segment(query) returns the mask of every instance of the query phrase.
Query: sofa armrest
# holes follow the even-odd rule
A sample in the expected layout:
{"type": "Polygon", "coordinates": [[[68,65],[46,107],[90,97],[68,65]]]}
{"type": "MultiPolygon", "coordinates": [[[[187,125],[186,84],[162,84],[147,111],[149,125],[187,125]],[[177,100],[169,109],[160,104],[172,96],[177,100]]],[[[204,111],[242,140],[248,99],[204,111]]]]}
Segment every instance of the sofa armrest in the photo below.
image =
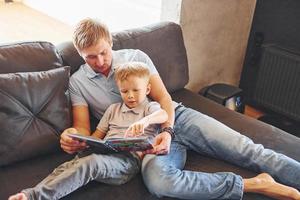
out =
{"type": "Polygon", "coordinates": [[[186,89],[181,89],[171,94],[173,99],[178,102],[182,102],[186,106],[192,108],[212,117],[223,123],[242,134],[247,136],[252,139],[256,143],[263,144],[267,148],[272,149],[280,153],[282,153],[296,160],[300,161],[300,152],[299,150],[300,138],[299,138],[284,131],[273,126],[260,121],[249,117],[240,113],[227,109],[223,106],[202,96],[192,92],[186,89]]]}

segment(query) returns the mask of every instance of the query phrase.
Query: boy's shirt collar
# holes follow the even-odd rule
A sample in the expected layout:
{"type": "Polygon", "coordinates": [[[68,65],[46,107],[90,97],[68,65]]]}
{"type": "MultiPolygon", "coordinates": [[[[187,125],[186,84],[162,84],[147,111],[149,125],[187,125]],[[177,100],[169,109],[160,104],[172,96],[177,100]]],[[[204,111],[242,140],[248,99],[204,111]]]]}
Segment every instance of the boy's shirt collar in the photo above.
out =
{"type": "Polygon", "coordinates": [[[122,113],[131,112],[135,114],[139,114],[143,112],[144,112],[145,104],[148,104],[149,103],[149,99],[148,98],[144,98],[146,99],[140,104],[136,107],[132,108],[130,108],[123,102],[121,107],[121,111],[122,113]]]}

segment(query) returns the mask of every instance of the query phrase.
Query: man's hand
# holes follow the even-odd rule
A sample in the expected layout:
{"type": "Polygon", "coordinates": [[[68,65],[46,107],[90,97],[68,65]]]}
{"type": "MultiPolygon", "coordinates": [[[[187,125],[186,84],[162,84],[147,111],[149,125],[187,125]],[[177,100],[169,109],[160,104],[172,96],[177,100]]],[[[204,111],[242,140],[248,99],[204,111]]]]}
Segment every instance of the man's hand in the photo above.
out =
{"type": "Polygon", "coordinates": [[[168,154],[170,150],[171,140],[171,135],[167,132],[163,132],[159,134],[154,138],[154,140],[153,149],[151,149],[144,152],[147,154],[155,154],[159,155],[164,154],[168,154]]]}
{"type": "Polygon", "coordinates": [[[66,134],[69,133],[78,134],[78,131],[74,128],[69,128],[65,130],[64,131],[60,137],[60,144],[62,149],[66,152],[70,154],[76,153],[77,152],[86,148],[87,146],[85,142],[81,142],[77,140],[73,139],[66,134]]]}

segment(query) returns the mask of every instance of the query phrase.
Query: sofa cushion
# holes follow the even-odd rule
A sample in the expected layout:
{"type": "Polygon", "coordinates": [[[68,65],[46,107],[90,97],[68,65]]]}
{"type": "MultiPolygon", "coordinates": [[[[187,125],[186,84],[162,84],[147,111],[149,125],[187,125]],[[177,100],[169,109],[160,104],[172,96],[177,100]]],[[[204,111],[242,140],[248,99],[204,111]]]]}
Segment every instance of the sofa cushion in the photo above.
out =
{"type": "Polygon", "coordinates": [[[43,71],[56,68],[64,66],[62,60],[60,56],[57,52],[54,45],[48,42],[31,41],[33,42],[21,42],[10,44],[1,44],[0,49],[0,73],[5,73],[26,72],[43,71]]]}
{"type": "Polygon", "coordinates": [[[68,86],[70,67],[60,67],[62,68],[39,72],[32,72],[0,74],[0,126],[0,166],[8,164],[12,162],[29,158],[38,155],[56,151],[59,149],[58,135],[66,128],[71,126],[70,107],[68,90],[68,86]]]}

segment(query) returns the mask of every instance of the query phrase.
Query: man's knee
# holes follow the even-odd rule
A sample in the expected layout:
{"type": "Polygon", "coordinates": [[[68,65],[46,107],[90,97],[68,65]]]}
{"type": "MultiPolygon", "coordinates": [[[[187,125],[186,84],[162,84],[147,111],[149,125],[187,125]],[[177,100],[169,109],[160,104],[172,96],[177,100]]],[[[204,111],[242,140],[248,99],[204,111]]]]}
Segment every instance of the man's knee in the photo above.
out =
{"type": "Polygon", "coordinates": [[[158,174],[157,175],[153,175],[153,174],[150,176],[146,174],[142,174],[143,176],[144,182],[146,186],[150,193],[155,195],[158,197],[168,196],[172,189],[172,181],[169,180],[172,180],[166,177],[168,176],[162,176],[158,174]]]}
{"type": "Polygon", "coordinates": [[[149,160],[145,162],[143,162],[142,170],[142,174],[144,182],[149,192],[159,197],[166,196],[171,192],[172,188],[172,184],[174,184],[175,175],[177,170],[178,169],[173,169],[169,167],[165,166],[158,165],[154,160],[149,160]]]}

